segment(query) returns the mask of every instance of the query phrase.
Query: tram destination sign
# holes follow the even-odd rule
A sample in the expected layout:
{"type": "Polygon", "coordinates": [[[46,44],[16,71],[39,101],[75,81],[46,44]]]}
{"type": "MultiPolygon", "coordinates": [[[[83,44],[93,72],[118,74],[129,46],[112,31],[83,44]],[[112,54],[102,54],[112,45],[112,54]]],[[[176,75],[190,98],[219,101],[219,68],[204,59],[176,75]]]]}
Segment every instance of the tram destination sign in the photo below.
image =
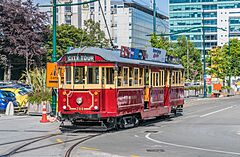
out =
{"type": "Polygon", "coordinates": [[[90,62],[95,61],[95,59],[94,55],[82,54],[76,54],[74,55],[67,55],[66,58],[66,62],[90,62]]]}

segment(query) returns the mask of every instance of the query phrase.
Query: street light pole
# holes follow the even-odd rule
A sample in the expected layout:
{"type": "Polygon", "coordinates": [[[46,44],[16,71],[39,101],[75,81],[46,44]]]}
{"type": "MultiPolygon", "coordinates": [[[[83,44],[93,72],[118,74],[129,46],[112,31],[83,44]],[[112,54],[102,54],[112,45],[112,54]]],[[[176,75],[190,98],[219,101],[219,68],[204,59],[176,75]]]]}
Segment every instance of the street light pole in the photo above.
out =
{"type": "Polygon", "coordinates": [[[156,33],[156,0],[153,0],[153,31],[155,35],[156,33]]]}
{"type": "MultiPolygon", "coordinates": [[[[229,27],[227,28],[229,28],[228,35],[228,58],[229,56],[228,61],[230,64],[230,49],[231,51],[230,45],[231,47],[230,38],[230,16],[228,20],[229,27]]],[[[231,67],[229,65],[229,75],[228,86],[231,87],[231,71],[230,73],[231,68],[230,70],[231,67]]]]}
{"type": "MultiPolygon", "coordinates": [[[[52,62],[56,62],[56,28],[57,24],[56,19],[56,0],[53,0],[53,27],[52,25],[53,29],[53,47],[52,58],[52,62]]],[[[57,90],[53,88],[52,89],[52,111],[53,115],[56,115],[56,111],[57,95],[57,90]]]]}
{"type": "Polygon", "coordinates": [[[204,19],[204,8],[203,10],[203,14],[202,12],[203,20],[202,19],[203,27],[202,26],[203,33],[203,55],[204,59],[203,57],[204,61],[204,75],[203,73],[204,81],[204,96],[202,97],[206,98],[207,97],[206,86],[206,58],[205,43],[205,34],[204,19]]]}

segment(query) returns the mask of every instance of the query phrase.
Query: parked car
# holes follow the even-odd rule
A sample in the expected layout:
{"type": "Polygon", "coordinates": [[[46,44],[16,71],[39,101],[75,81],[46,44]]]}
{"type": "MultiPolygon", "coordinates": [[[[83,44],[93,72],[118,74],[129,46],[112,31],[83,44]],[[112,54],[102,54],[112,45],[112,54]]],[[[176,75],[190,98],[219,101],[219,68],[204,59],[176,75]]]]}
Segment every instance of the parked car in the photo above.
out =
{"type": "Polygon", "coordinates": [[[0,90],[0,111],[5,111],[7,107],[7,106],[10,101],[13,102],[14,107],[17,107],[18,105],[16,101],[15,94],[12,92],[0,90]]]}
{"type": "Polygon", "coordinates": [[[28,100],[28,95],[29,91],[23,87],[19,88],[4,88],[1,90],[6,91],[13,92],[15,94],[16,100],[17,103],[19,107],[26,107],[26,104],[28,100]]]}

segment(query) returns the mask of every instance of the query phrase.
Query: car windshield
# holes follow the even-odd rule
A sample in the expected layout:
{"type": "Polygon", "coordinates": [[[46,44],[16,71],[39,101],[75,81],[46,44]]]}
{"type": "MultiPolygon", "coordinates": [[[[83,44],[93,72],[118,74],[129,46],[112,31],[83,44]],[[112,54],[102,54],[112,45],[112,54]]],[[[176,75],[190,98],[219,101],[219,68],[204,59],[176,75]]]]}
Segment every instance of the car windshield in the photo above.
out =
{"type": "Polygon", "coordinates": [[[15,97],[15,94],[11,92],[7,91],[2,91],[2,95],[6,97],[15,97]]]}

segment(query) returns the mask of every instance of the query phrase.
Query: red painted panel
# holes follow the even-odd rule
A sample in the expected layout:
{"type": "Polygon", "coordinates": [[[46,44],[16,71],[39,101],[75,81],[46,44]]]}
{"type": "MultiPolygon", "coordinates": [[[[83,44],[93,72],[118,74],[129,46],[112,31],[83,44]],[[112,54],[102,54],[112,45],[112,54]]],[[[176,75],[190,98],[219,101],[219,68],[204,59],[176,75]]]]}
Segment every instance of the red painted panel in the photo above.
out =
{"type": "Polygon", "coordinates": [[[170,102],[171,106],[176,106],[183,105],[184,103],[184,87],[171,87],[170,90],[170,102]]]}
{"type": "Polygon", "coordinates": [[[150,93],[150,106],[163,106],[164,102],[164,88],[151,88],[150,93]]]}
{"type": "Polygon", "coordinates": [[[117,99],[118,111],[120,115],[133,113],[140,112],[141,109],[142,111],[144,104],[144,90],[142,89],[119,89],[117,93],[117,99]]]}

